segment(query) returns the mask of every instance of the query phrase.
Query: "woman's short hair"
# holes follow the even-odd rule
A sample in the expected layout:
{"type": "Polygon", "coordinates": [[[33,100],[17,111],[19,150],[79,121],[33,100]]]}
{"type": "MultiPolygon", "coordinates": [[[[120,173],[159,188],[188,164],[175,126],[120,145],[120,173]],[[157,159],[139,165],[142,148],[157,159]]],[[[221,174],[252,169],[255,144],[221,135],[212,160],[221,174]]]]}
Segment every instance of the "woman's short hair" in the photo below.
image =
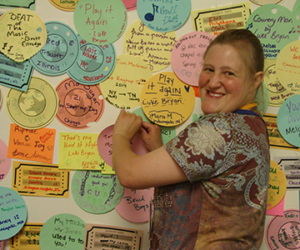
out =
{"type": "Polygon", "coordinates": [[[231,30],[226,30],[216,37],[210,44],[205,52],[204,57],[205,58],[207,51],[213,46],[217,44],[223,44],[230,45],[237,49],[245,63],[249,68],[251,74],[254,74],[260,71],[264,71],[264,54],[262,46],[258,38],[250,31],[246,29],[229,29],[231,30]]]}

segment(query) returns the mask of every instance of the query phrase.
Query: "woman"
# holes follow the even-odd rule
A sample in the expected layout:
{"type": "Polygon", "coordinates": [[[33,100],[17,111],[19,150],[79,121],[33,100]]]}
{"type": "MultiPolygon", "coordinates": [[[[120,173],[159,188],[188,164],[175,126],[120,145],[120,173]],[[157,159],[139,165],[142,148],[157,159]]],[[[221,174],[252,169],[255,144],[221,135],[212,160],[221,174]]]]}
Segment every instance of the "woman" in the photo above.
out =
{"type": "Polygon", "coordinates": [[[212,41],[205,54],[203,68],[199,78],[199,85],[202,110],[205,116],[190,125],[164,146],[161,141],[159,127],[143,122],[140,117],[122,110],[114,126],[113,139],[113,166],[122,185],[128,188],[137,189],[155,187],[153,227],[150,232],[151,240],[151,249],[227,249],[231,250],[258,249],[262,243],[267,199],[267,192],[270,160],[268,138],[266,127],[257,109],[257,103],[253,102],[263,79],[264,54],[259,41],[249,30],[226,30],[212,41]],[[142,156],[138,156],[131,151],[130,140],[139,132],[150,152],[142,156]]]}

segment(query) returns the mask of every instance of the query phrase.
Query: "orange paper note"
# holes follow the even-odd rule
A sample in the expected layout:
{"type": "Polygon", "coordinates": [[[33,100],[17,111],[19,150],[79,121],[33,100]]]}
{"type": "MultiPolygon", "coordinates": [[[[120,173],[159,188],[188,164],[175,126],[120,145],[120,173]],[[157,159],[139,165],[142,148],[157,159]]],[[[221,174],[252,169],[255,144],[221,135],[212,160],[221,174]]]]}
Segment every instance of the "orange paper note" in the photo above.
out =
{"type": "Polygon", "coordinates": [[[10,135],[8,149],[7,157],[40,162],[48,163],[52,163],[53,159],[53,153],[54,149],[55,137],[56,130],[49,128],[43,128],[34,130],[30,130],[22,128],[15,124],[11,124],[10,131],[10,135]]]}

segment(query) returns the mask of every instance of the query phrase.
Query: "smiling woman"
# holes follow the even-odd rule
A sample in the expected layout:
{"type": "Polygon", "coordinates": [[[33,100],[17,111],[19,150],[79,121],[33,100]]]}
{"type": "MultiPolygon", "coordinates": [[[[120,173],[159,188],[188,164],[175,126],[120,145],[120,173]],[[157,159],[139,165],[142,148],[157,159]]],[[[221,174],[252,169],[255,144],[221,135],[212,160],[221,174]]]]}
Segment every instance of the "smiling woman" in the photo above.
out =
{"type": "Polygon", "coordinates": [[[199,80],[201,99],[201,107],[205,115],[197,121],[192,123],[169,142],[163,145],[159,126],[143,122],[141,117],[122,110],[114,126],[113,139],[113,165],[121,184],[126,188],[137,189],[155,187],[154,202],[154,210],[151,233],[151,249],[193,250],[198,249],[258,249],[262,243],[266,210],[270,159],[268,137],[266,127],[257,108],[258,103],[254,103],[257,90],[261,85],[263,77],[264,56],[262,47],[256,36],[246,29],[225,31],[212,41],[204,55],[204,64],[199,80]],[[130,142],[136,133],[140,133],[149,153],[139,156],[132,151],[130,142]]]}

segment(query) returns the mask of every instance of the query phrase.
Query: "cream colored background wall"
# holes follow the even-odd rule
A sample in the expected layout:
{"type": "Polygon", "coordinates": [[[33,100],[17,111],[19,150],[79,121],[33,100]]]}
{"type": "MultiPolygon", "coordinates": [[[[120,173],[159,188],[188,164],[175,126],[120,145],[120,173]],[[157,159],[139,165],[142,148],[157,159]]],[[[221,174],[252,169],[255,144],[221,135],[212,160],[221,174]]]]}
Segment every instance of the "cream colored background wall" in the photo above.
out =
{"type": "MultiPolygon", "coordinates": [[[[84,211],[74,202],[70,191],[70,197],[65,199],[23,196],[28,208],[28,222],[44,222],[54,215],[61,213],[70,213],[76,215],[88,223],[97,223],[107,225],[119,226],[139,229],[144,231],[143,249],[149,249],[148,232],[148,223],[138,224],[129,222],[124,219],[114,210],[105,214],[91,214],[84,211]]],[[[106,102],[103,115],[98,122],[87,129],[80,131],[75,130],[65,127],[55,118],[47,127],[54,128],[57,130],[56,135],[56,145],[53,164],[58,164],[59,149],[58,145],[59,139],[59,132],[76,132],[99,133],[114,122],[119,112],[119,110],[106,102]]],[[[73,13],[62,11],[56,8],[47,0],[36,0],[36,12],[42,19],[45,22],[54,20],[62,22],[67,24],[75,30],[73,23],[73,13]]],[[[192,10],[202,9],[243,2],[245,2],[240,0],[229,1],[225,0],[212,0],[208,1],[202,0],[192,0],[192,10]]],[[[9,137],[9,128],[11,121],[7,113],[4,100],[0,112],[0,137],[7,145],[9,137]]],[[[285,209],[298,209],[299,205],[298,190],[288,190],[285,199],[285,209]]],[[[42,77],[47,80],[55,87],[64,79],[68,77],[66,74],[52,77],[43,75],[35,70],[33,75],[42,77]]],[[[178,39],[185,34],[193,31],[191,19],[189,18],[183,27],[175,31],[178,39]]],[[[271,149],[271,156],[299,156],[299,152],[291,151],[271,149]]],[[[138,19],[137,10],[128,11],[128,27],[138,19]]],[[[117,55],[123,55],[123,35],[119,40],[114,43],[117,55]]],[[[11,170],[8,175],[0,182],[0,186],[4,186],[11,187],[11,170]]],[[[281,5],[286,7],[291,10],[296,0],[285,0],[281,5]]],[[[267,113],[277,114],[278,108],[269,106],[267,113]]],[[[1,86],[2,96],[4,99],[9,89],[8,88],[1,86]]],[[[177,132],[191,122],[191,118],[186,122],[177,128],[177,132]]],[[[195,111],[200,111],[200,102],[196,99],[195,111]]],[[[260,249],[263,250],[268,250],[265,241],[260,249]]],[[[251,3],[252,11],[259,7],[251,3]]],[[[172,71],[171,65],[163,71],[172,71]]],[[[5,244],[5,249],[9,249],[7,240],[5,244]]],[[[268,216],[266,222],[269,222],[272,216],[268,216]]],[[[72,170],[71,179],[74,173],[72,170]]]]}

